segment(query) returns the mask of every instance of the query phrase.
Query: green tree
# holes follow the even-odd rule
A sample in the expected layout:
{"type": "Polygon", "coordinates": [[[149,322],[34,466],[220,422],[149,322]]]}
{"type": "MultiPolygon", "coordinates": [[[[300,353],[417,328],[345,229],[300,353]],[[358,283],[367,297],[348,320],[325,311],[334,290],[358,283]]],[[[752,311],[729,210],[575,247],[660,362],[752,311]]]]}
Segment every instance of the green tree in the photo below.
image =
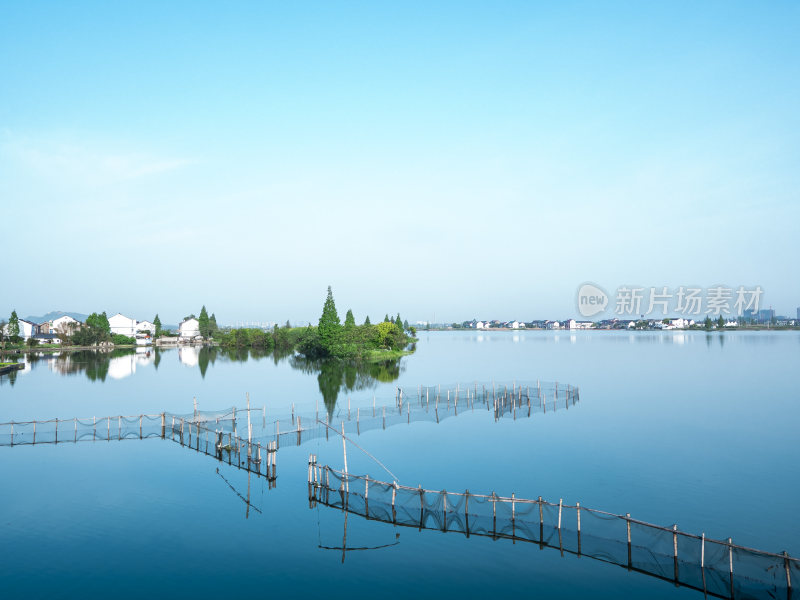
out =
{"type": "Polygon", "coordinates": [[[209,319],[209,326],[211,335],[213,336],[213,334],[217,332],[219,328],[218,327],[215,315],[216,314],[212,313],[209,319]]]}
{"type": "Polygon", "coordinates": [[[405,330],[409,330],[409,324],[407,320],[404,320],[403,325],[403,329],[405,330]]]}
{"type": "Polygon", "coordinates": [[[19,320],[16,311],[12,310],[8,323],[7,330],[8,328],[8,335],[12,342],[14,343],[18,342],[20,332],[19,325],[19,320]]]}
{"type": "Polygon", "coordinates": [[[72,335],[72,342],[79,346],[88,346],[111,339],[109,322],[105,312],[99,314],[95,312],[87,317],[85,326],[75,331],[72,335]]]}
{"type": "Polygon", "coordinates": [[[719,328],[723,328],[725,324],[725,322],[722,316],[723,315],[720,315],[717,321],[717,325],[719,328]]]}
{"type": "Polygon", "coordinates": [[[158,314],[156,314],[153,323],[155,327],[155,334],[154,334],[156,338],[160,336],[162,332],[162,324],[158,314]]]}
{"type": "Polygon", "coordinates": [[[371,324],[369,316],[367,315],[365,319],[364,324],[366,326],[370,326],[371,324]]]}
{"type": "Polygon", "coordinates": [[[399,312],[394,322],[396,326],[397,326],[399,330],[403,331],[403,322],[400,317],[399,312]]]}
{"type": "Polygon", "coordinates": [[[704,323],[705,329],[709,330],[713,328],[713,323],[710,317],[708,316],[707,315],[704,323]]]}
{"type": "Polygon", "coordinates": [[[105,312],[99,314],[95,312],[88,316],[86,322],[87,327],[94,330],[98,333],[103,334],[110,334],[110,325],[105,312]]]}
{"type": "Polygon", "coordinates": [[[210,334],[209,323],[209,317],[205,306],[203,305],[201,309],[200,315],[198,319],[198,327],[200,335],[204,338],[208,338],[210,334]]]}
{"type": "Polygon", "coordinates": [[[391,322],[387,312],[387,314],[386,313],[385,317],[383,322],[391,322]]]}
{"type": "Polygon", "coordinates": [[[318,324],[318,332],[320,344],[323,352],[332,355],[338,343],[341,326],[330,286],[328,286],[327,295],[323,308],[323,311],[318,324]]]}
{"type": "Polygon", "coordinates": [[[379,347],[392,349],[395,345],[399,334],[403,334],[398,329],[395,323],[390,321],[381,323],[376,326],[377,334],[377,343],[379,347]]]}
{"type": "Polygon", "coordinates": [[[348,309],[345,320],[344,326],[346,329],[350,329],[355,327],[355,320],[351,309],[348,309]]]}

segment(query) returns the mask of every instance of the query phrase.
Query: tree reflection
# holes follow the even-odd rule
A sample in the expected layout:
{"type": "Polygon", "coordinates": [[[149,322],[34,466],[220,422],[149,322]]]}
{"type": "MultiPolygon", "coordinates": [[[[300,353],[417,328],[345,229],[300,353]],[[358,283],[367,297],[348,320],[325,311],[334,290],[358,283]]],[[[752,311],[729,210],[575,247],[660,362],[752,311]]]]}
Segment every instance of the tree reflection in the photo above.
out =
{"type": "MultiPolygon", "coordinates": [[[[173,351],[183,366],[191,368],[197,367],[202,378],[206,376],[210,366],[218,362],[241,362],[271,359],[276,365],[286,361],[291,368],[316,376],[325,407],[331,415],[334,410],[341,392],[352,392],[375,388],[378,384],[396,381],[403,370],[402,359],[374,362],[345,361],[333,359],[308,359],[291,351],[282,350],[268,351],[257,348],[237,348],[209,346],[180,346],[178,350],[158,348],[81,350],[61,352],[57,354],[31,353],[27,354],[27,361],[33,365],[40,362],[47,363],[51,370],[62,375],[84,374],[91,382],[105,382],[108,378],[119,379],[133,375],[139,367],[151,364],[157,369],[165,357],[173,351]]],[[[16,371],[4,376],[2,383],[8,382],[12,386],[16,381],[16,371]]]]}
{"type": "Polygon", "coordinates": [[[351,392],[374,388],[379,383],[391,382],[399,378],[403,368],[401,359],[378,362],[368,362],[329,360],[311,360],[299,355],[292,355],[289,360],[289,364],[293,368],[309,374],[317,374],[317,378],[320,392],[329,415],[333,414],[340,392],[351,392]]]}

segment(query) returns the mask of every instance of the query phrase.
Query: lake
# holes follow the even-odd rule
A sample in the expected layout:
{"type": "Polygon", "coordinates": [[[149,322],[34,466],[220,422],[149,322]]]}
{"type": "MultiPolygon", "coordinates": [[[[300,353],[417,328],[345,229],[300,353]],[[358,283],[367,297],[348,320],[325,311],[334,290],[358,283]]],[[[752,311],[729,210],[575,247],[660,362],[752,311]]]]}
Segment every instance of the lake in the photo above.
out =
{"type": "MultiPolygon", "coordinates": [[[[554,381],[580,387],[580,401],[570,408],[519,419],[495,419],[486,410],[467,411],[438,423],[428,420],[351,434],[405,485],[559,501],[595,508],[686,531],[768,551],[800,555],[797,523],[799,391],[797,379],[799,332],[452,332],[420,332],[415,354],[392,364],[342,368],[308,363],[297,358],[193,348],[98,354],[87,352],[33,358],[22,372],[0,377],[0,422],[163,412],[192,413],[195,400],[202,411],[245,405],[245,395],[271,419],[326,410],[369,409],[373,401],[393,403],[396,388],[415,389],[420,385],[554,381]]],[[[343,466],[341,438],[322,439],[279,449],[276,485],[167,440],[155,439],[0,447],[0,513],[3,519],[0,572],[7,597],[102,597],[259,595],[349,597],[388,593],[394,596],[466,598],[518,594],[563,598],[700,597],[696,591],[599,561],[529,544],[402,527],[348,515],[346,553],[342,552],[345,512],[309,502],[306,482],[309,453],[338,470],[343,466]]],[[[365,453],[348,449],[349,471],[386,479],[386,474],[365,453]]]]}

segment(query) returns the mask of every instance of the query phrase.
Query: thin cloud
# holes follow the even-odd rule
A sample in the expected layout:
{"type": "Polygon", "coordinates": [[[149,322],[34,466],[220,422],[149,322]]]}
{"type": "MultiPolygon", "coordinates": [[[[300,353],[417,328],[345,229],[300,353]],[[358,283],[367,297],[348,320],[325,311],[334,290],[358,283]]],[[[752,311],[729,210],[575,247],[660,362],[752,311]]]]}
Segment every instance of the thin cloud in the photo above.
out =
{"type": "Polygon", "coordinates": [[[80,143],[58,139],[16,137],[6,134],[0,144],[0,153],[20,168],[37,176],[60,182],[81,186],[93,187],[140,179],[172,172],[197,163],[194,159],[178,157],[164,157],[145,152],[133,151],[120,151],[101,147],[97,144],[80,143]]]}

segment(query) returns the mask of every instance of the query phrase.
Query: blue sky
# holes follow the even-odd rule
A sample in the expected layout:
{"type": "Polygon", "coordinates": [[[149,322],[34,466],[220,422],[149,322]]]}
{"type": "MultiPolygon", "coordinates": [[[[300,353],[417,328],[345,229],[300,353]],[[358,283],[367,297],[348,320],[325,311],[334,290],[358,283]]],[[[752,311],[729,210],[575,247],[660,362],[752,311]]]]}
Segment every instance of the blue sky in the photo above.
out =
{"type": "Polygon", "coordinates": [[[225,323],[241,320],[316,320],[330,283],[341,312],[352,306],[358,320],[398,311],[411,320],[562,317],[575,314],[575,289],[587,280],[604,286],[762,285],[764,303],[791,315],[800,303],[800,280],[796,275],[800,213],[800,6],[796,3],[569,3],[497,2],[487,3],[42,3],[4,3],[0,28],[0,197],[3,208],[2,252],[20,266],[0,286],[0,314],[103,310],[174,322],[205,304],[225,323]]]}

